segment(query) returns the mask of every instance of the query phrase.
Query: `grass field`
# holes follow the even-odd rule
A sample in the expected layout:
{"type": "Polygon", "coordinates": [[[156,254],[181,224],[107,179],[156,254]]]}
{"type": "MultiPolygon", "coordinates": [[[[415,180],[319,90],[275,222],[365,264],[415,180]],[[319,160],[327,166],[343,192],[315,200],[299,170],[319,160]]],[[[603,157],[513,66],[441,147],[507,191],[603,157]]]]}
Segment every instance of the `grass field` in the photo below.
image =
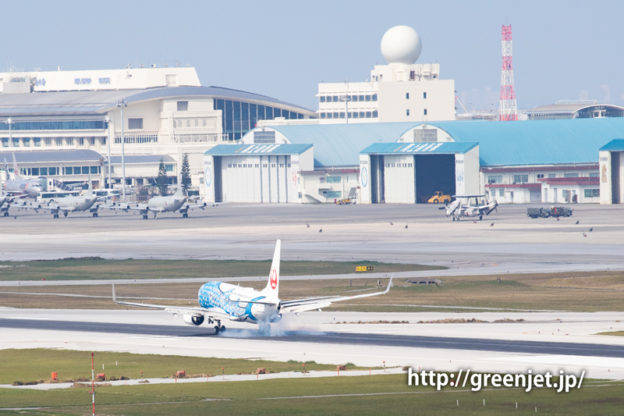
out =
{"type": "Polygon", "coordinates": [[[624,336],[624,331],[614,331],[610,332],[603,332],[597,333],[597,335],[601,335],[616,336],[624,336]]]}
{"type": "MultiPolygon", "coordinates": [[[[579,272],[577,273],[503,275],[499,281],[499,276],[464,276],[442,277],[440,286],[430,285],[425,286],[408,283],[407,279],[394,279],[394,286],[387,295],[338,304],[327,310],[398,312],[412,312],[432,310],[426,306],[459,306],[481,308],[501,308],[543,310],[593,311],[624,311],[624,272],[579,272]]],[[[0,288],[0,306],[55,308],[117,308],[110,300],[111,290],[109,285],[97,286],[76,286],[0,288]],[[31,295],[25,296],[16,295],[12,292],[35,293],[69,293],[95,296],[90,298],[31,295]]],[[[375,279],[358,278],[352,279],[330,279],[324,280],[283,280],[280,286],[280,296],[286,300],[303,297],[361,293],[377,287],[375,279]]],[[[180,284],[122,285],[117,287],[117,295],[125,297],[162,298],[157,302],[179,305],[195,305],[199,283],[182,283],[180,284]]],[[[241,285],[261,288],[266,284],[265,280],[250,282],[241,281],[241,285]]],[[[387,283],[387,279],[380,279],[382,287],[387,283]]],[[[455,310],[449,307],[440,310],[455,310]]]]}
{"type": "MultiPolygon", "coordinates": [[[[17,280],[62,280],[93,279],[152,279],[163,278],[255,276],[267,274],[270,268],[270,261],[207,260],[109,260],[98,258],[78,258],[74,259],[48,260],[17,262],[0,262],[0,280],[8,281],[17,280]]],[[[372,265],[375,272],[395,272],[399,271],[444,269],[444,267],[407,264],[394,264],[365,261],[338,262],[294,261],[281,261],[281,271],[282,275],[306,275],[354,273],[356,265],[372,265]]]]}
{"type": "MultiPolygon", "coordinates": [[[[188,376],[211,376],[223,374],[254,374],[258,368],[265,368],[267,373],[272,372],[327,370],[336,370],[336,365],[318,364],[314,362],[285,362],[258,360],[208,358],[110,352],[97,352],[94,359],[96,372],[105,373],[108,378],[113,377],[118,379],[123,376],[132,379],[170,377],[174,376],[178,370],[184,370],[188,376]]],[[[0,384],[9,384],[19,381],[24,383],[43,380],[49,383],[51,371],[58,372],[59,381],[73,381],[83,379],[91,380],[91,352],[47,349],[30,349],[22,350],[8,349],[0,351],[0,384]]],[[[354,365],[347,365],[346,369],[356,369],[354,365]]],[[[343,365],[347,363],[336,363],[343,365]]]]}
{"type": "MultiPolygon", "coordinates": [[[[624,383],[618,382],[586,381],[581,389],[559,394],[545,390],[535,390],[529,393],[516,389],[502,389],[477,392],[449,390],[439,392],[427,387],[407,387],[405,375],[383,375],[379,376],[339,377],[316,379],[287,379],[233,382],[224,382],[96,388],[96,411],[98,415],[120,415],[153,416],[178,414],[188,416],[211,414],[254,415],[446,415],[490,415],[513,414],[578,415],[599,414],[604,416],[621,415],[624,407],[624,383]]],[[[58,391],[0,390],[0,408],[31,408],[12,411],[0,410],[0,414],[41,415],[91,415],[91,397],[89,388],[81,387],[58,391]]]]}

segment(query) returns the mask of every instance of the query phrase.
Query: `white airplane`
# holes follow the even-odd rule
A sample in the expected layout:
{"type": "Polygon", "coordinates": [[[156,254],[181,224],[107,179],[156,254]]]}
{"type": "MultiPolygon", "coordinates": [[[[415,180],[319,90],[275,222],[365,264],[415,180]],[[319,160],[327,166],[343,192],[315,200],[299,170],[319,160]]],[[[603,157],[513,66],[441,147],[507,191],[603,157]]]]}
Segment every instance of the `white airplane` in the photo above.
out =
{"type": "Polygon", "coordinates": [[[204,325],[209,326],[216,322],[214,328],[216,334],[225,330],[225,326],[221,324],[221,320],[226,320],[256,324],[260,326],[261,331],[268,329],[270,324],[279,321],[285,312],[297,313],[324,308],[335,302],[382,295],[388,293],[391,286],[392,277],[384,291],[350,296],[319,297],[294,300],[280,300],[279,293],[280,259],[281,241],[277,240],[268,280],[266,287],[260,291],[250,288],[216,281],[203,284],[198,291],[198,307],[182,307],[132,302],[118,301],[116,297],[114,284],[112,288],[112,298],[115,303],[123,305],[150,308],[164,310],[181,317],[186,324],[194,326],[204,325]]]}
{"type": "Polygon", "coordinates": [[[153,197],[145,204],[138,204],[134,205],[125,203],[116,203],[107,208],[122,210],[124,211],[133,210],[138,211],[144,220],[148,220],[148,214],[152,211],[154,219],[158,213],[169,212],[177,212],[181,213],[183,218],[188,218],[188,211],[193,208],[203,209],[208,205],[205,203],[192,205],[188,203],[188,199],[181,187],[179,187],[174,195],[164,196],[157,196],[153,197]]]}
{"type": "Polygon", "coordinates": [[[490,201],[485,201],[478,199],[486,197],[484,195],[453,195],[454,201],[446,206],[446,215],[452,218],[453,221],[458,221],[463,217],[478,217],[481,221],[484,215],[488,215],[493,211],[497,209],[498,204],[496,200],[490,201]],[[474,204],[470,205],[470,198],[475,198],[474,204]]]}
{"type": "Polygon", "coordinates": [[[6,180],[4,184],[4,191],[9,194],[20,197],[21,196],[25,197],[36,198],[43,189],[43,184],[46,178],[30,178],[22,177],[16,162],[15,154],[13,152],[13,178],[9,178],[9,172],[6,160],[5,158],[4,163],[5,161],[6,180]]]}
{"type": "Polygon", "coordinates": [[[61,211],[66,218],[69,212],[74,212],[89,211],[93,217],[97,217],[99,207],[96,203],[99,197],[90,190],[88,192],[82,195],[74,196],[68,196],[54,200],[55,199],[49,201],[47,206],[39,207],[39,209],[48,210],[53,216],[53,218],[58,218],[61,211]]]}

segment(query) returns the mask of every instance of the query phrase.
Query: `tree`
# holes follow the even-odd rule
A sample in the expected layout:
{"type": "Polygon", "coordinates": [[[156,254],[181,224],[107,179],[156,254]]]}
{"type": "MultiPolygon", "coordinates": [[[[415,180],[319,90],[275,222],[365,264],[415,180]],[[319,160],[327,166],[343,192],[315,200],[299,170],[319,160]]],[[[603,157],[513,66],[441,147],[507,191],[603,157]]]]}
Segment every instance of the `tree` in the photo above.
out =
{"type": "Polygon", "coordinates": [[[184,153],[181,170],[181,185],[185,194],[187,193],[188,189],[191,184],[190,170],[188,158],[188,154],[184,153]]]}
{"type": "Polygon", "coordinates": [[[167,195],[167,184],[168,180],[164,161],[161,157],[160,161],[157,178],[156,179],[156,183],[159,189],[160,194],[164,196],[167,195]]]}

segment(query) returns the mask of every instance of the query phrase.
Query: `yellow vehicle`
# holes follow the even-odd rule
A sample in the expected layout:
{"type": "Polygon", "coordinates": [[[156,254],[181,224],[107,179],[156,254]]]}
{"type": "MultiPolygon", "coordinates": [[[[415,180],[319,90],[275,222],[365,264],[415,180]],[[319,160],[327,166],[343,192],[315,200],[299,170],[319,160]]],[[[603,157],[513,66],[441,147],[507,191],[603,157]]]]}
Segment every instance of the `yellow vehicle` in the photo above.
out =
{"type": "Polygon", "coordinates": [[[451,202],[451,196],[443,193],[442,191],[435,191],[433,195],[427,201],[427,203],[446,203],[451,202]]]}

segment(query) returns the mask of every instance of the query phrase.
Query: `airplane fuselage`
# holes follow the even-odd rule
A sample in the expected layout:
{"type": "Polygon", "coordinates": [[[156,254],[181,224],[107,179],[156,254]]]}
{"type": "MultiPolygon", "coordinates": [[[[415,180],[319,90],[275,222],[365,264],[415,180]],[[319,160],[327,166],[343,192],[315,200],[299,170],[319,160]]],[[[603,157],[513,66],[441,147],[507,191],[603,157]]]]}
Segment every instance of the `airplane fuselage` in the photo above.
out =
{"type": "Polygon", "coordinates": [[[253,323],[268,322],[273,322],[280,319],[278,308],[278,303],[273,304],[251,303],[248,301],[260,302],[266,297],[259,292],[251,288],[247,288],[221,282],[208,282],[201,286],[198,292],[198,301],[200,306],[211,311],[215,311],[226,314],[231,318],[229,320],[253,323]]]}
{"type": "Polygon", "coordinates": [[[154,197],[150,199],[147,205],[148,210],[152,212],[174,212],[180,209],[186,201],[186,197],[182,196],[178,197],[174,195],[172,196],[160,196],[154,197]]]}
{"type": "Polygon", "coordinates": [[[59,207],[60,210],[67,211],[85,211],[90,209],[94,204],[97,200],[96,195],[90,198],[85,196],[70,196],[68,197],[62,198],[53,202],[59,207]]]}
{"type": "Polygon", "coordinates": [[[32,198],[36,198],[37,196],[43,189],[40,179],[21,179],[17,178],[19,179],[7,180],[5,186],[5,190],[7,193],[18,194],[24,194],[32,198]]]}

